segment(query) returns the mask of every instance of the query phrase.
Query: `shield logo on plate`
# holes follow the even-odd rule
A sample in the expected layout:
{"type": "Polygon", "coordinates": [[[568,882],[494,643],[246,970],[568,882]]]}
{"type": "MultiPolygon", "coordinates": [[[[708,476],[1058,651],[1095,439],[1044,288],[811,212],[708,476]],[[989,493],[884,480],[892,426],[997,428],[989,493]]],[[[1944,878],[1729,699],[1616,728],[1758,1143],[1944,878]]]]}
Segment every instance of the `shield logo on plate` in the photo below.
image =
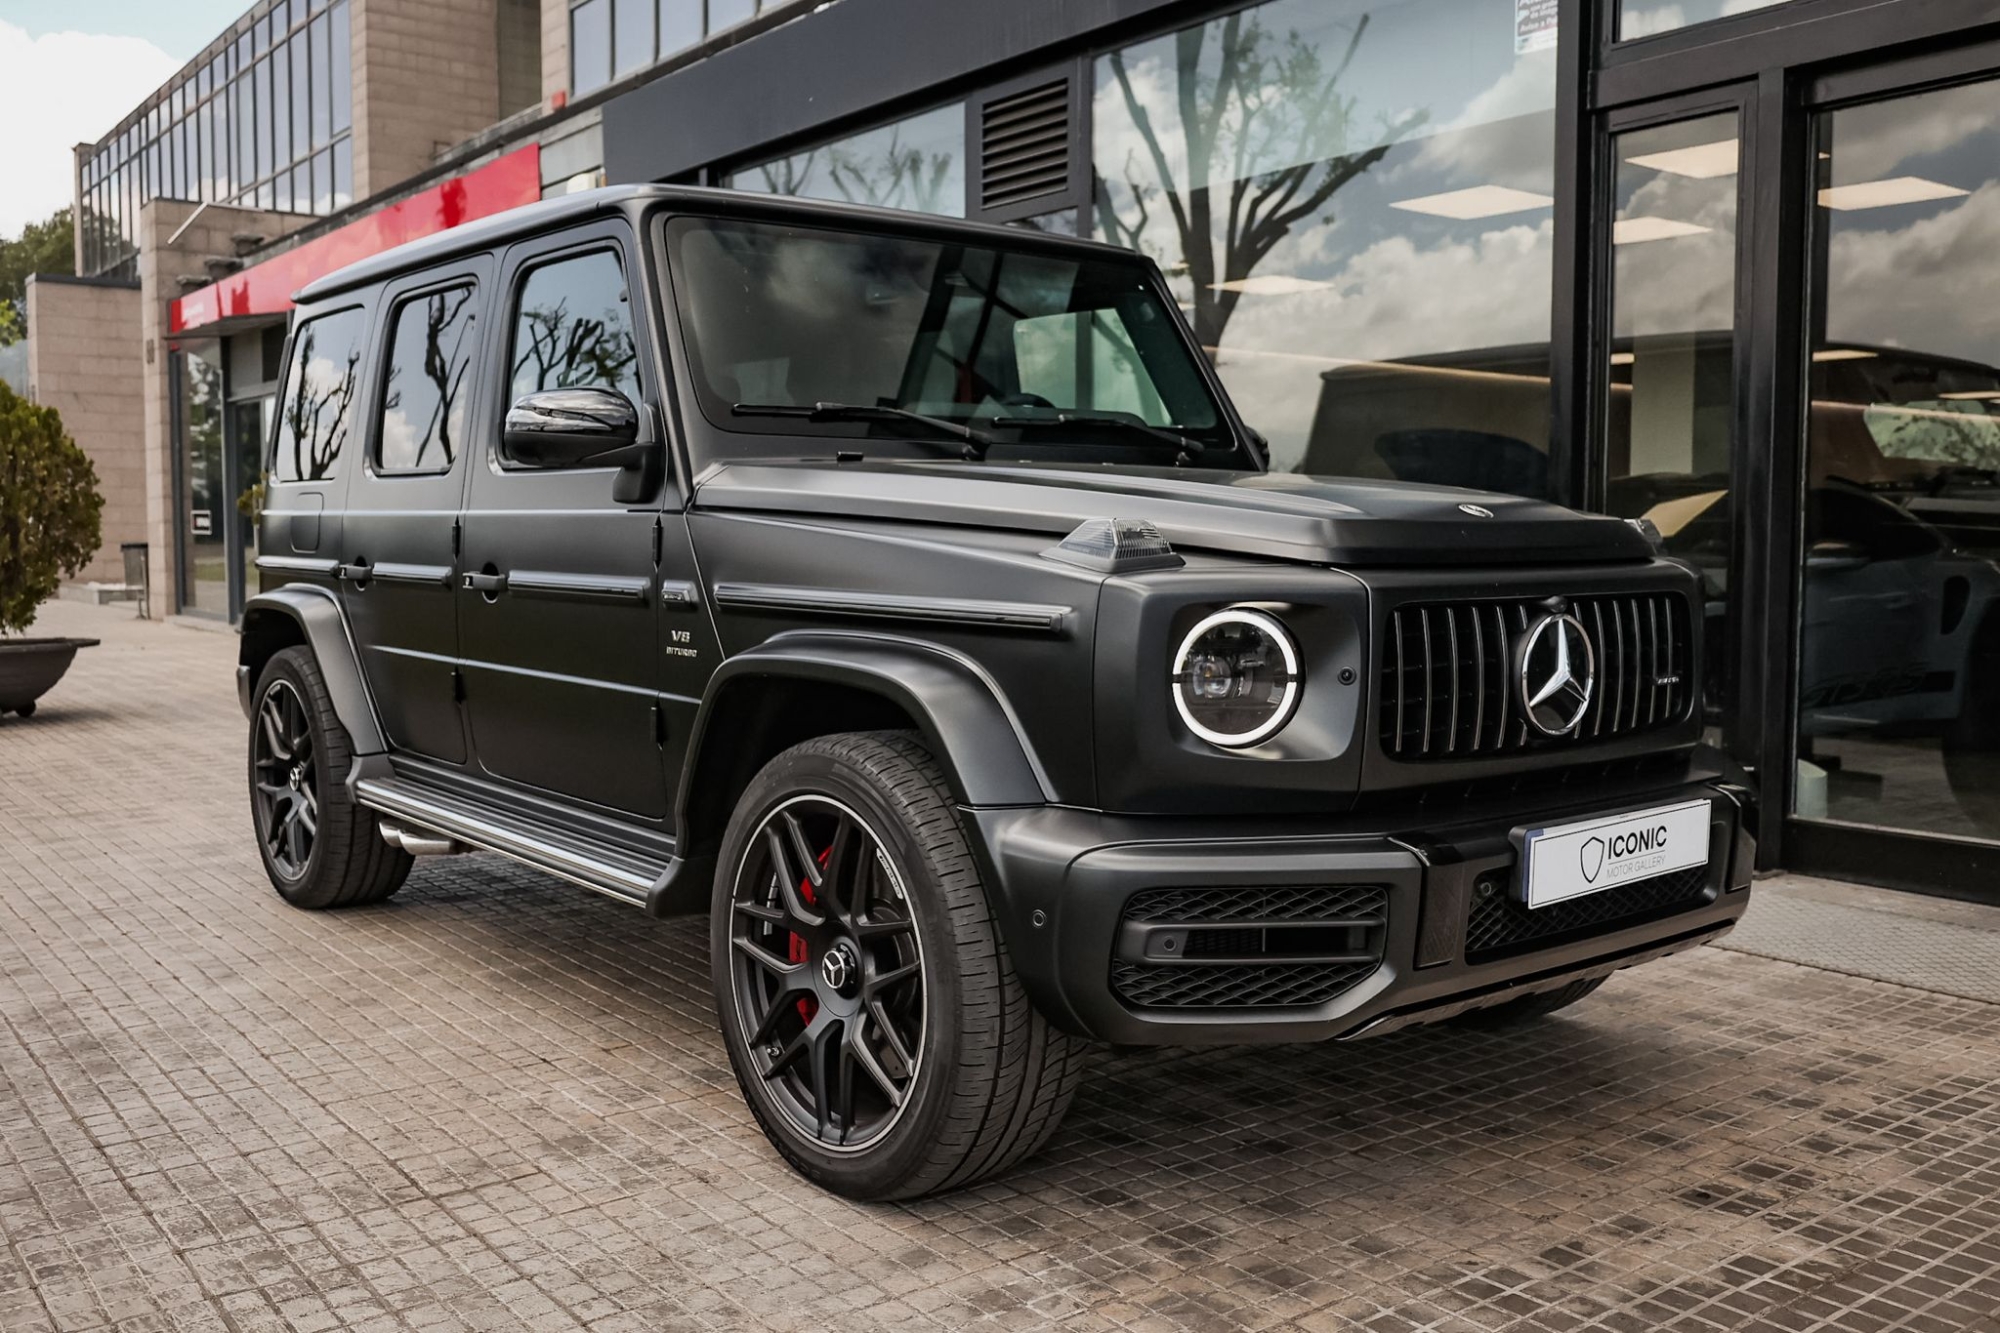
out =
{"type": "Polygon", "coordinates": [[[1602,868],[1606,849],[1604,841],[1597,837],[1591,837],[1579,848],[1579,858],[1580,870],[1587,883],[1594,883],[1602,868]]]}

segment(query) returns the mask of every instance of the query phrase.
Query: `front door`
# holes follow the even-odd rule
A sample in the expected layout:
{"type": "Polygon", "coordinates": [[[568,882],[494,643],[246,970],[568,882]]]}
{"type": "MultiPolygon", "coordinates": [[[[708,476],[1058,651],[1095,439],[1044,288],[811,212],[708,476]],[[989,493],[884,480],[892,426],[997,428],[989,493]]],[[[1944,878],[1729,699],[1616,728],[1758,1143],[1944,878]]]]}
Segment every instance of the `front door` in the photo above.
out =
{"type": "Polygon", "coordinates": [[[1966,48],[1933,60],[1827,77],[1816,84],[1805,278],[1809,294],[1802,359],[1805,393],[1798,633],[1797,757],[1788,845],[1809,865],[1834,846],[1843,861],[1909,868],[1885,877],[1942,882],[1981,859],[1990,866],[2000,834],[2000,373],[2000,323],[1992,296],[2000,271],[2000,51],[1966,48]]]}
{"type": "Polygon", "coordinates": [[[505,406],[530,391],[599,385],[623,393],[640,407],[643,431],[657,433],[659,395],[648,360],[645,327],[635,308],[634,257],[625,227],[608,225],[511,249],[502,266],[503,313],[487,353],[504,371],[472,476],[464,525],[458,598],[467,714],[478,764],[489,775],[524,787],[644,819],[667,819],[659,705],[658,595],[655,561],[664,514],[660,497],[630,506],[613,498],[614,469],[540,470],[517,466],[508,456],[501,437],[505,406]]]}
{"type": "Polygon", "coordinates": [[[352,471],[339,564],[341,597],[387,738],[398,751],[455,764],[466,758],[464,727],[457,698],[456,528],[473,441],[486,422],[489,384],[479,379],[480,343],[487,321],[482,303],[490,294],[490,264],[482,258],[393,287],[382,298],[376,362],[384,368],[366,420],[363,457],[352,471]]]}

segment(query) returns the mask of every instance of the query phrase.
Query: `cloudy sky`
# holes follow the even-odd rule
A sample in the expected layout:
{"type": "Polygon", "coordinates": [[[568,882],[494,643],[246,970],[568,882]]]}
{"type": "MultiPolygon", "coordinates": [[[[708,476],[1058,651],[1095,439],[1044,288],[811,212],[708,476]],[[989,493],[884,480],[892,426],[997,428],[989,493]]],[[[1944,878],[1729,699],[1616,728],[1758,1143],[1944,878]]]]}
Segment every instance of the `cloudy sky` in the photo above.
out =
{"type": "Polygon", "coordinates": [[[0,0],[0,124],[7,128],[0,142],[0,235],[15,236],[25,222],[41,219],[72,201],[72,145],[97,139],[250,6],[251,0],[0,0]]]}

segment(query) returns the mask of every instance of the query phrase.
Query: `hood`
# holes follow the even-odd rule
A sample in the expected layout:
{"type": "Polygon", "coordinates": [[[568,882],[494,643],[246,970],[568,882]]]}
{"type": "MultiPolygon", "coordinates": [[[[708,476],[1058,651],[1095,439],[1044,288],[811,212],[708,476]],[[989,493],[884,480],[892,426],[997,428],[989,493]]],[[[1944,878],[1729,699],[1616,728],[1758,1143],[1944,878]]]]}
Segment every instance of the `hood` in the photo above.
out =
{"type": "Polygon", "coordinates": [[[1654,553],[1647,539],[1623,519],[1586,515],[1538,500],[1413,483],[1194,470],[886,460],[840,463],[812,460],[720,464],[699,478],[695,499],[699,508],[842,516],[977,526],[1064,535],[1089,518],[1149,519],[1176,548],[1350,566],[1570,563],[1647,559],[1654,553]],[[1492,517],[1465,512],[1463,505],[1483,507],[1492,517]]]}

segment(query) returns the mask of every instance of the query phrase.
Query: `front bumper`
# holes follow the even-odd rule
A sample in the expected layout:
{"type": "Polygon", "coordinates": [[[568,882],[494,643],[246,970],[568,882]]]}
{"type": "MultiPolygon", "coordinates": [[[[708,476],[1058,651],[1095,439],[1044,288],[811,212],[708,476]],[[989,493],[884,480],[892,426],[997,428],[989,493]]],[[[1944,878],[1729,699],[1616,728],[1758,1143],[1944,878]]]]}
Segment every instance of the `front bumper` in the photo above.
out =
{"type": "Polygon", "coordinates": [[[1016,971],[1045,1016],[1073,1033],[1127,1044],[1282,1042],[1354,1037],[1437,1019],[1677,952],[1725,934],[1746,907],[1754,850],[1737,793],[1720,783],[1693,782],[1484,811],[1442,828],[1363,830],[1354,816],[1303,829],[1295,821],[1162,821],[1062,808],[966,809],[1016,971]],[[1561,917],[1529,912],[1514,901],[1517,830],[1689,799],[1710,801],[1710,859],[1703,869],[1634,886],[1561,917]],[[1197,928],[1209,957],[1173,957],[1189,940],[1149,904],[1224,903],[1239,916],[1219,923],[1246,928],[1225,938],[1212,922],[1197,928]],[[1244,901],[1260,904],[1338,903],[1345,914],[1337,927],[1266,929],[1283,906],[1238,910],[1244,901]],[[1255,957],[1230,943],[1246,939],[1279,952],[1255,957]]]}

